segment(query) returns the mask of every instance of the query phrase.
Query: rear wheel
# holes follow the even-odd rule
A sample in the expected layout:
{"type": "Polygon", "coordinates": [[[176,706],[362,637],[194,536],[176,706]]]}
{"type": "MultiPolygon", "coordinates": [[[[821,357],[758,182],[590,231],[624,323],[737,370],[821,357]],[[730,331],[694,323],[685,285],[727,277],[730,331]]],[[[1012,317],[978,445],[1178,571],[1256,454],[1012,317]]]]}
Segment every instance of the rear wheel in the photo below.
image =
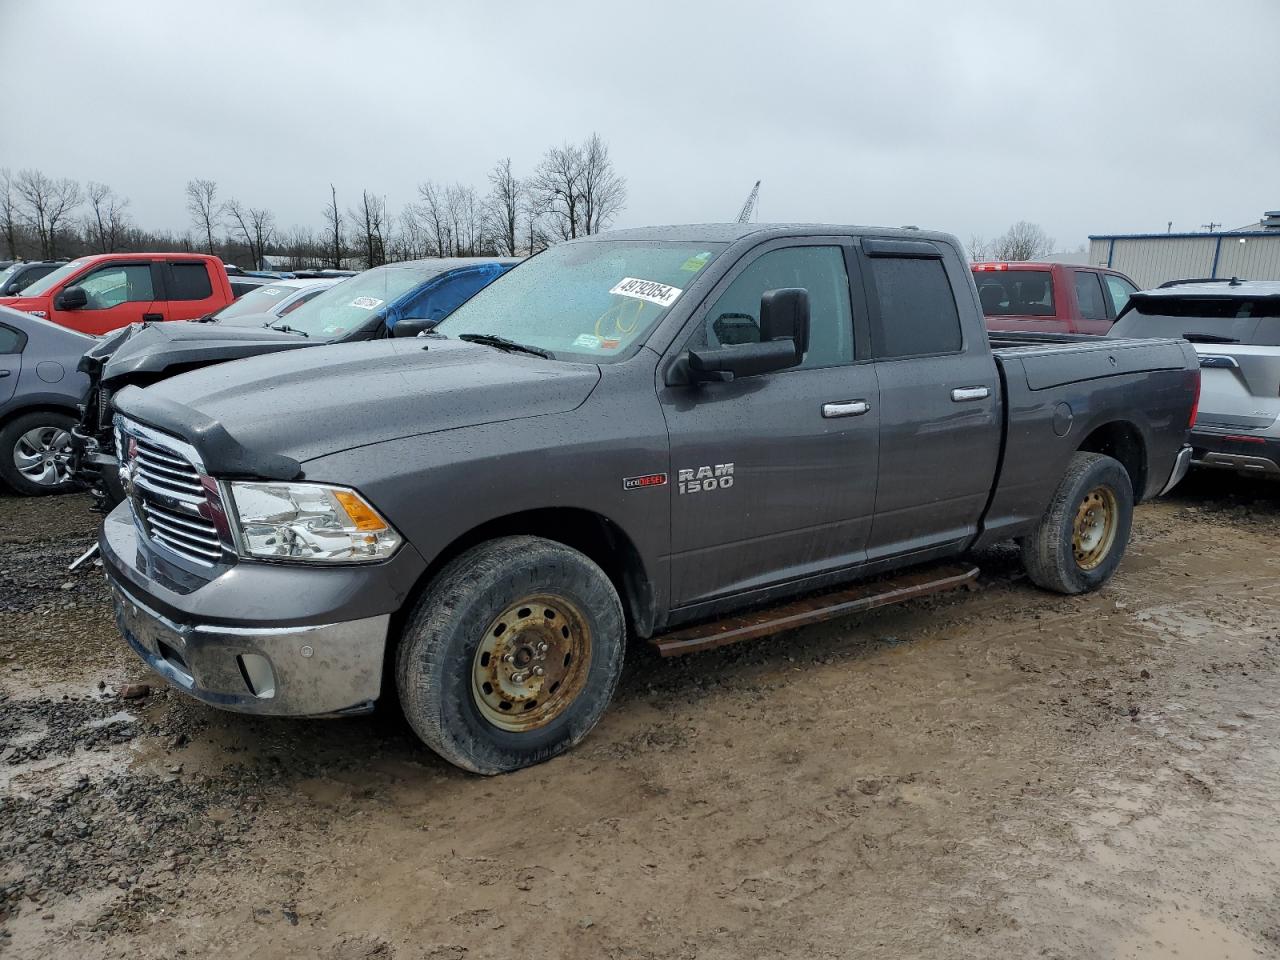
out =
{"type": "Polygon", "coordinates": [[[583,739],[603,714],[621,674],[626,629],[619,598],[606,574],[585,555],[551,540],[522,536],[492,540],[471,549],[448,564],[427,588],[403,631],[396,658],[396,680],[404,713],[419,737],[449,762],[476,773],[497,774],[538,763],[562,753],[583,739]]]}
{"type": "Polygon", "coordinates": [[[0,428],[0,476],[14,492],[26,495],[40,495],[66,492],[76,487],[70,468],[71,446],[71,429],[75,422],[74,417],[54,411],[36,411],[18,416],[0,428]]]}
{"type": "Polygon", "coordinates": [[[1133,494],[1128,474],[1119,462],[1105,455],[1081,452],[1074,455],[1049,505],[1033,533],[1020,542],[1024,567],[1032,581],[1043,588],[1066,594],[1076,594],[1097,589],[1112,576],[1122,557],[1129,538],[1133,507],[1133,494]]]}

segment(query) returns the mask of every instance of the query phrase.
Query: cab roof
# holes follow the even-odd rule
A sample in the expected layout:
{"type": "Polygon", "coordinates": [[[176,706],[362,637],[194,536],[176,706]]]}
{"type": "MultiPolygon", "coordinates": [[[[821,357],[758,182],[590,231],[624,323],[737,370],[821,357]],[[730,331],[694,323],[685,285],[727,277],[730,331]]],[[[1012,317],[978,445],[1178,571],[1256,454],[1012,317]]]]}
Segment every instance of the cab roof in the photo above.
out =
{"type": "Polygon", "coordinates": [[[955,238],[946,233],[923,230],[913,227],[880,227],[861,225],[840,225],[813,223],[705,223],[701,224],[667,225],[613,230],[581,238],[578,242],[621,240],[730,243],[750,237],[766,240],[775,237],[844,235],[886,237],[913,240],[930,240],[953,243],[955,238]]]}

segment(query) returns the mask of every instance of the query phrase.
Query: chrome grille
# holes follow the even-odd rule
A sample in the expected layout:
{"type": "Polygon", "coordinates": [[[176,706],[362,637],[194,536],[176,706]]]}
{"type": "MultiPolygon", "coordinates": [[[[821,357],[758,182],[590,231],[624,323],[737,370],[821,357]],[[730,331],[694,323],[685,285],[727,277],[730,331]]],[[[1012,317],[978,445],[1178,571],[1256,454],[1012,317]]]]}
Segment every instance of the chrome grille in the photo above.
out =
{"type": "Polygon", "coordinates": [[[139,528],[154,545],[196,564],[211,566],[223,559],[230,542],[230,533],[218,521],[223,515],[217,484],[207,483],[196,451],[184,442],[117,416],[121,472],[139,528]]]}

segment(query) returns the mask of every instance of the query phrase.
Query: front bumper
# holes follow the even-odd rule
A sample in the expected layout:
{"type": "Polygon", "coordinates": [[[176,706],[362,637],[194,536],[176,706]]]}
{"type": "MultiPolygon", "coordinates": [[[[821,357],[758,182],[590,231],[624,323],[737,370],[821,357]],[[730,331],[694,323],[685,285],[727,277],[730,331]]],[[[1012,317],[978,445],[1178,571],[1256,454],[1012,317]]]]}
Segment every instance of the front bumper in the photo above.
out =
{"type": "Polygon", "coordinates": [[[129,645],[149,667],[177,689],[212,706],[239,712],[283,716],[321,716],[368,712],[380,694],[390,617],[402,604],[425,565],[408,544],[386,563],[314,569],[300,566],[245,561],[210,571],[203,579],[170,564],[138,531],[126,502],[107,516],[99,539],[105,572],[113,595],[117,624],[129,645]]]}
{"type": "Polygon", "coordinates": [[[1194,452],[1192,462],[1198,467],[1232,470],[1238,473],[1280,480],[1280,440],[1246,433],[1234,433],[1201,429],[1192,431],[1190,439],[1194,452]]]}

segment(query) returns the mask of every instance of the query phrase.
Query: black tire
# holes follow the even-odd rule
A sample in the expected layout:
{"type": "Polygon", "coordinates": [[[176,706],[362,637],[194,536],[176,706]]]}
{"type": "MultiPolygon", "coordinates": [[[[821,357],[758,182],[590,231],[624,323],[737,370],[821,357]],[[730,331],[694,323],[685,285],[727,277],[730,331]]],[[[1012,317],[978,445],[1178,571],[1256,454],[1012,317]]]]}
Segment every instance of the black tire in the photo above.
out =
{"type": "MultiPolygon", "coordinates": [[[[79,484],[68,474],[65,480],[47,483],[38,482],[21,473],[15,458],[30,449],[25,445],[20,453],[19,444],[33,432],[58,431],[66,435],[68,446],[58,452],[58,464],[64,464],[70,453],[69,443],[70,431],[76,422],[75,418],[67,414],[55,411],[32,411],[18,416],[7,422],[0,430],[0,477],[9,488],[18,494],[34,496],[64,493],[76,489],[79,484]]],[[[54,477],[60,469],[52,463],[49,469],[54,470],[54,477]]]]}
{"type": "MultiPolygon", "coordinates": [[[[1033,533],[1020,541],[1023,565],[1030,579],[1041,588],[1069,595],[1096,590],[1113,575],[1123,555],[1129,539],[1133,509],[1133,493],[1128,473],[1118,461],[1105,455],[1080,452],[1074,455],[1047,508],[1033,533]],[[1077,517],[1092,504],[1098,504],[1105,526],[1114,523],[1109,536],[1104,531],[1093,550],[1085,549],[1091,541],[1087,536],[1081,544],[1076,543],[1077,517]]],[[[1084,529],[1092,533],[1098,526],[1086,521],[1084,529]]]]}
{"type": "MultiPolygon", "coordinates": [[[[468,771],[488,775],[512,771],[548,760],[578,744],[598,722],[614,693],[622,668],[625,644],[625,622],[619,597],[607,575],[586,556],[562,544],[528,535],[492,540],[472,548],[447,564],[426,588],[402,632],[396,655],[396,681],[404,714],[419,737],[446,760],[468,771]],[[532,597],[562,598],[585,630],[581,672],[571,685],[578,691],[540,728],[514,731],[502,728],[485,716],[484,710],[495,711],[492,702],[486,706],[477,682],[484,655],[481,645],[500,633],[500,619],[532,597]]],[[[520,636],[534,636],[541,627],[536,623],[526,631],[508,634],[509,643],[518,645],[520,636]]],[[[540,604],[530,601],[537,618],[540,604]]]]}

